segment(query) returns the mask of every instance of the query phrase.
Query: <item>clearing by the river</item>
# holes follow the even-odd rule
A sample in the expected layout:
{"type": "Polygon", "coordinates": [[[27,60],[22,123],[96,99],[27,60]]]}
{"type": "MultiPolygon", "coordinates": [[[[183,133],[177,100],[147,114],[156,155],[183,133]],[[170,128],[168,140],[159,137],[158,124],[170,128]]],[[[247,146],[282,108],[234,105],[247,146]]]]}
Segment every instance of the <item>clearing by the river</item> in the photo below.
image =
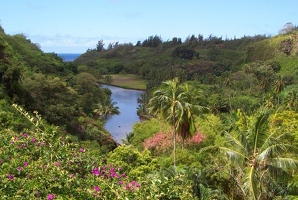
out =
{"type": "Polygon", "coordinates": [[[118,86],[123,88],[132,89],[142,90],[146,90],[146,88],[147,80],[144,79],[137,75],[133,74],[113,74],[112,76],[111,74],[112,80],[112,81],[111,85],[118,86]]]}

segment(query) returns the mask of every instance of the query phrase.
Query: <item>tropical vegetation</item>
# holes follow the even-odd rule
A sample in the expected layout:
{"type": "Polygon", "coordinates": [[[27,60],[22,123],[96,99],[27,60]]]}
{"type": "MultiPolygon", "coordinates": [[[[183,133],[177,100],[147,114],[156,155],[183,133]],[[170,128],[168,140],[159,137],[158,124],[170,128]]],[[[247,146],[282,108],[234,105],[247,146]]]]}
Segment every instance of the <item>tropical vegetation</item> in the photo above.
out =
{"type": "Polygon", "coordinates": [[[146,40],[131,44],[109,43],[106,49],[103,40],[99,40],[94,49],[89,49],[73,62],[64,62],[56,53],[42,53],[39,45],[33,43],[22,34],[7,35],[1,26],[0,31],[0,199],[157,199],[161,200],[178,199],[256,199],[261,200],[298,199],[298,128],[298,95],[298,36],[297,27],[288,22],[276,36],[257,35],[231,39],[214,36],[192,35],[184,40],[175,36],[172,40],[164,41],[158,36],[149,36],[146,40]],[[137,85],[146,92],[138,99],[139,107],[135,110],[145,120],[135,123],[132,130],[122,144],[115,142],[104,126],[110,115],[119,114],[117,103],[111,98],[111,90],[100,87],[98,83],[114,84],[129,88],[137,85]],[[136,82],[128,81],[135,78],[136,82]]]}

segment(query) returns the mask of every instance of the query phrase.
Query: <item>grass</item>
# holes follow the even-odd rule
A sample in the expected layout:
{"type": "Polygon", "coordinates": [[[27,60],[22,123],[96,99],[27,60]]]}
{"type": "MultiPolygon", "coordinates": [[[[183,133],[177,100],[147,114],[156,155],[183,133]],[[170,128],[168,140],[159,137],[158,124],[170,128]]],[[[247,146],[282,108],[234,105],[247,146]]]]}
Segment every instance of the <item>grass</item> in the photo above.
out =
{"type": "Polygon", "coordinates": [[[113,74],[112,76],[111,74],[112,80],[112,81],[111,85],[118,86],[123,88],[132,89],[142,90],[146,90],[147,80],[144,79],[137,75],[133,74],[113,74]]]}

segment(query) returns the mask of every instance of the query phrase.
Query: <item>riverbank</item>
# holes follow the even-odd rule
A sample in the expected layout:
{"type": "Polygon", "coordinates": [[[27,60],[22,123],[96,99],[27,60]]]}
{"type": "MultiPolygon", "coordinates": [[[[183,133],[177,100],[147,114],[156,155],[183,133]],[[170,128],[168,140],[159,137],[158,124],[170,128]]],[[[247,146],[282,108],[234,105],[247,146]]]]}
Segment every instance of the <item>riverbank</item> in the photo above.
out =
{"type": "MultiPolygon", "coordinates": [[[[137,75],[133,74],[112,74],[114,75],[110,75],[112,79],[112,82],[107,85],[110,85],[120,87],[125,89],[142,90],[146,90],[147,80],[144,79],[137,75]]],[[[104,80],[100,80],[102,84],[107,84],[104,80]]]]}

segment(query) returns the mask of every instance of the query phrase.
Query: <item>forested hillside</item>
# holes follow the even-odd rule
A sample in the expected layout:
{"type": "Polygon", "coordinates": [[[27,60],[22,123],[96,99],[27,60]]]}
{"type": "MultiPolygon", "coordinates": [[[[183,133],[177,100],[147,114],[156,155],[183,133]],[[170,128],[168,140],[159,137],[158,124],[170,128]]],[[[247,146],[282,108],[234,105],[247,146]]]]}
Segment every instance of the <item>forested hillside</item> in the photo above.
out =
{"type": "Polygon", "coordinates": [[[163,41],[159,36],[151,36],[143,42],[139,42],[135,45],[131,44],[119,44],[117,43],[109,44],[107,50],[102,47],[104,44],[102,40],[98,42],[97,49],[89,50],[75,61],[81,69],[93,71],[97,76],[116,73],[131,73],[138,74],[149,80],[148,88],[158,85],[162,81],[174,78],[175,76],[179,76],[183,80],[198,80],[202,83],[208,83],[212,78],[216,82],[221,76],[228,72],[234,73],[243,70],[245,64],[257,62],[275,62],[282,67],[282,72],[289,75],[296,65],[294,64],[297,52],[297,31],[290,34],[281,34],[273,37],[269,37],[264,35],[249,36],[245,36],[241,38],[227,39],[210,35],[205,38],[201,35],[197,36],[193,35],[187,38],[182,42],[181,38],[174,38],[170,41],[163,41]]]}
{"type": "Polygon", "coordinates": [[[159,36],[151,36],[134,44],[111,43],[105,48],[103,41],[99,41],[96,49],[89,49],[73,62],[64,62],[55,53],[43,53],[38,46],[21,34],[10,36],[1,27],[0,34],[0,195],[5,199],[141,199],[279,199],[294,199],[298,197],[297,155],[298,151],[298,95],[298,32],[294,29],[286,29],[278,35],[271,37],[260,35],[229,39],[215,36],[192,35],[184,40],[176,37],[169,41],[163,41],[159,36]],[[116,144],[108,133],[103,127],[106,117],[118,113],[117,108],[112,106],[111,94],[109,90],[98,87],[98,81],[114,84],[111,75],[135,74],[147,80],[147,92],[139,100],[138,114],[144,116],[146,120],[136,123],[123,145],[116,144]]]}
{"type": "MultiPolygon", "coordinates": [[[[20,33],[14,36],[6,35],[3,29],[0,33],[1,68],[0,73],[0,93],[3,105],[16,103],[22,106],[29,112],[38,111],[48,123],[58,126],[72,134],[77,136],[82,139],[95,139],[103,137],[110,138],[109,134],[103,129],[103,123],[100,119],[102,115],[92,112],[98,107],[101,102],[110,102],[110,91],[99,88],[97,84],[97,80],[93,75],[84,72],[80,73],[77,68],[77,65],[71,62],[63,62],[62,59],[53,53],[43,53],[40,49],[38,45],[33,43],[20,33]],[[92,132],[93,128],[98,131],[92,132]]],[[[111,144],[115,148],[115,144],[111,144]]]]}

